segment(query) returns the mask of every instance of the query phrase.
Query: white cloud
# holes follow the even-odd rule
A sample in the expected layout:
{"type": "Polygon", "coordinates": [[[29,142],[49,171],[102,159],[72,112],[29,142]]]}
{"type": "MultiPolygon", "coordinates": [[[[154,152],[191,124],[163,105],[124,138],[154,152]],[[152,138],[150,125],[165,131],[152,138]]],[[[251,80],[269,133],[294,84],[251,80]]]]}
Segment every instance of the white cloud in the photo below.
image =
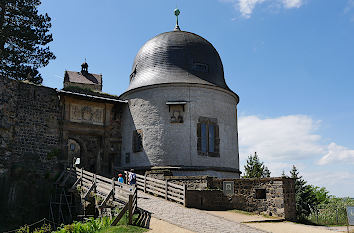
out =
{"type": "Polygon", "coordinates": [[[303,175],[309,183],[318,186],[332,186],[338,184],[338,182],[346,183],[350,182],[354,185],[354,173],[346,171],[334,171],[330,172],[326,171],[315,171],[317,172],[312,171],[306,172],[302,172],[303,175]]]}
{"type": "Polygon", "coordinates": [[[280,176],[283,169],[287,175],[294,164],[302,176],[311,184],[328,188],[332,194],[339,196],[346,196],[354,192],[354,174],[351,164],[354,164],[354,150],[337,144],[334,142],[327,144],[322,138],[317,131],[321,125],[321,121],[315,120],[309,116],[303,115],[290,115],[272,118],[263,118],[256,116],[246,116],[240,117],[238,122],[239,134],[240,160],[240,168],[242,170],[248,156],[256,151],[260,158],[269,169],[272,176],[280,176]]]}
{"type": "Polygon", "coordinates": [[[310,117],[302,115],[292,115],[275,118],[270,118],[262,119],[256,116],[239,117],[239,142],[241,155],[246,156],[255,151],[259,152],[266,160],[299,159],[305,157],[324,154],[325,151],[322,145],[319,143],[321,138],[320,136],[314,133],[321,121],[313,121],[310,117]]]}
{"type": "Polygon", "coordinates": [[[328,146],[328,150],[327,154],[320,159],[319,162],[320,165],[324,165],[334,161],[339,161],[351,163],[354,163],[354,150],[351,150],[345,147],[338,145],[337,144],[332,142],[328,146]]]}
{"type": "Polygon", "coordinates": [[[321,122],[314,120],[310,117],[305,115],[289,115],[275,118],[262,118],[255,116],[245,116],[239,118],[239,140],[241,160],[245,160],[249,154],[253,154],[256,150],[262,157],[262,159],[274,162],[280,162],[285,159],[295,161],[305,159],[319,159],[317,164],[322,165],[339,162],[348,163],[354,163],[354,150],[338,145],[334,142],[329,144],[323,143],[320,135],[316,134],[321,122]]]}
{"type": "Polygon", "coordinates": [[[238,11],[239,11],[242,17],[246,18],[250,18],[253,12],[257,5],[259,5],[263,3],[268,3],[268,5],[274,6],[276,7],[281,6],[279,7],[284,7],[285,9],[298,8],[302,6],[304,2],[304,0],[219,0],[219,1],[228,3],[232,3],[234,8],[238,11]]]}
{"type": "Polygon", "coordinates": [[[243,17],[248,18],[250,17],[257,3],[258,4],[262,3],[266,0],[239,0],[238,5],[239,3],[239,9],[243,17]]]}
{"type": "Polygon", "coordinates": [[[285,8],[299,8],[303,3],[303,1],[301,0],[283,0],[283,4],[285,8]]]}

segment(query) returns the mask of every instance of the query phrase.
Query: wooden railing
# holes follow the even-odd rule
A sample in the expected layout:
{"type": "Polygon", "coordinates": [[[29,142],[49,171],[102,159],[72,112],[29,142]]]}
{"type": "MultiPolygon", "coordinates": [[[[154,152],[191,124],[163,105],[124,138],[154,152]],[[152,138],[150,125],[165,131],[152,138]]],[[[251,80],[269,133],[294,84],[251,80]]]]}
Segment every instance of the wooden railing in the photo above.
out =
{"type": "MultiPolygon", "coordinates": [[[[76,168],[68,168],[66,171],[67,176],[60,183],[63,187],[69,178],[74,178],[76,182],[72,185],[71,190],[77,189],[78,187],[84,192],[81,194],[83,199],[87,200],[90,194],[93,193],[101,198],[102,202],[98,203],[97,207],[99,210],[105,207],[108,201],[108,200],[112,199],[114,201],[124,203],[124,208],[120,212],[111,225],[116,225],[123,216],[127,210],[128,211],[129,219],[129,224],[132,224],[132,217],[137,207],[137,187],[121,183],[115,180],[114,178],[110,179],[87,171],[82,169],[76,168]]],[[[62,179],[62,176],[57,179],[59,180],[62,179]]]]}
{"type": "MultiPolygon", "coordinates": [[[[183,204],[185,207],[186,201],[185,203],[186,191],[186,185],[180,185],[169,182],[166,180],[161,180],[141,175],[136,174],[136,180],[137,188],[145,192],[145,193],[149,193],[165,198],[166,200],[170,200],[183,204]]],[[[126,177],[129,177],[130,172],[125,171],[126,177]]]]}

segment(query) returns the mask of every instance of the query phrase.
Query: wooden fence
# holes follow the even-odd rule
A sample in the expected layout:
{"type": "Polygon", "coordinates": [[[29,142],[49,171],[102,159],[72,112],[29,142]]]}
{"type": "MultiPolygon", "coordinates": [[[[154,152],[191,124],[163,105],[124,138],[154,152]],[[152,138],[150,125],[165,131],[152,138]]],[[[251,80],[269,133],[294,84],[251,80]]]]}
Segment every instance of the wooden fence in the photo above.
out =
{"type": "MultiPolygon", "coordinates": [[[[115,180],[114,178],[110,179],[87,171],[82,169],[76,168],[68,168],[66,172],[67,176],[66,175],[65,179],[59,184],[63,186],[69,178],[74,178],[76,182],[72,185],[71,190],[77,189],[78,188],[82,190],[81,197],[86,200],[89,197],[90,193],[93,193],[101,199],[101,202],[97,203],[97,208],[100,210],[106,206],[107,202],[111,199],[117,202],[122,202],[125,204],[123,208],[113,222],[112,225],[116,225],[128,210],[129,220],[129,224],[132,224],[132,217],[137,207],[137,191],[136,187],[121,183],[115,180]]],[[[57,179],[60,180],[61,176],[57,179]]]]}
{"type": "MultiPolygon", "coordinates": [[[[141,175],[136,174],[136,180],[137,188],[145,192],[146,193],[150,193],[166,199],[166,200],[170,200],[183,204],[185,207],[186,201],[185,203],[186,195],[186,185],[180,185],[169,182],[166,180],[161,180],[141,175]]],[[[131,173],[126,171],[125,173],[127,178],[126,180],[128,180],[129,174],[131,173]]]]}

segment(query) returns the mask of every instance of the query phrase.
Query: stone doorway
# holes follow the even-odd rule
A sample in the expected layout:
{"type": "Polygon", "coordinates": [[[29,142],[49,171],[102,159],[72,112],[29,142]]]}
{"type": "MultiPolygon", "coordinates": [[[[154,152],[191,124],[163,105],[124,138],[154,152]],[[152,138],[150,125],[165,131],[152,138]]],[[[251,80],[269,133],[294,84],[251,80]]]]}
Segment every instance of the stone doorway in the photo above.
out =
{"type": "Polygon", "coordinates": [[[74,135],[68,139],[67,145],[68,155],[68,160],[69,164],[73,164],[73,158],[80,158],[80,163],[79,167],[91,172],[96,173],[100,171],[101,164],[100,163],[102,159],[101,151],[102,145],[100,136],[80,135],[74,135]]]}
{"type": "Polygon", "coordinates": [[[74,164],[76,158],[80,158],[81,161],[81,148],[80,143],[73,139],[68,139],[67,147],[68,149],[68,161],[70,165],[74,164]]]}

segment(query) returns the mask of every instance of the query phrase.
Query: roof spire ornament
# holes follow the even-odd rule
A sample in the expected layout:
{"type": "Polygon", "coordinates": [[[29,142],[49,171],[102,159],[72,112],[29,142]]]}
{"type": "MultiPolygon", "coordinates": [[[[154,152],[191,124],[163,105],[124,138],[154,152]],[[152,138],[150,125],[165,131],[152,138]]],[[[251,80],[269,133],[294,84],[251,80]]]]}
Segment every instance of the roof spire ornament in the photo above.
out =
{"type": "Polygon", "coordinates": [[[88,72],[88,65],[86,61],[86,57],[85,60],[85,61],[86,62],[82,63],[81,67],[82,67],[81,73],[83,74],[87,74],[88,72]]]}
{"type": "Polygon", "coordinates": [[[180,11],[177,7],[174,11],[174,13],[176,17],[176,25],[174,29],[174,31],[181,31],[178,23],[178,17],[180,13],[180,11]]]}

